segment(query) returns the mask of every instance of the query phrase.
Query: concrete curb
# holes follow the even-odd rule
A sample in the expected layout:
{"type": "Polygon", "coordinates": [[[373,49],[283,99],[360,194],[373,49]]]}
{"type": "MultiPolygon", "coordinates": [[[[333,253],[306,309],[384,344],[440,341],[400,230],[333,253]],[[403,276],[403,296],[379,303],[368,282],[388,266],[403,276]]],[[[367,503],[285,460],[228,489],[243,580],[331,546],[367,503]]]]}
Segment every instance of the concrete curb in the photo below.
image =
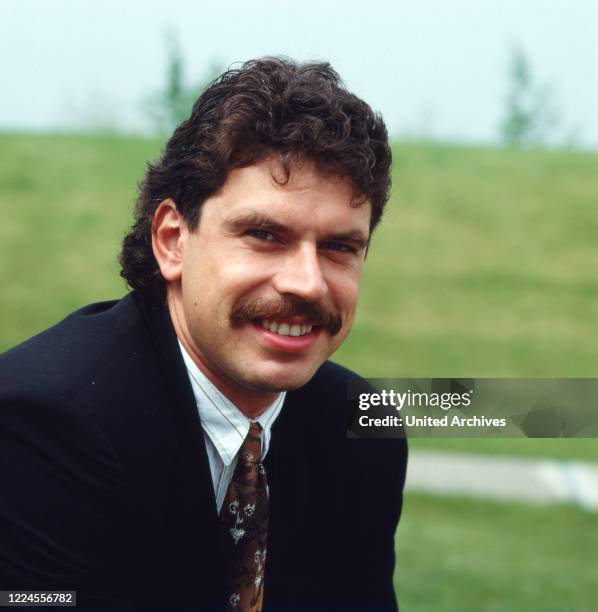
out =
{"type": "Polygon", "coordinates": [[[575,461],[537,460],[516,457],[412,450],[410,453],[406,486],[406,491],[434,493],[440,495],[458,495],[541,504],[562,503],[572,504],[594,512],[598,512],[598,464],[587,463],[575,461]]]}

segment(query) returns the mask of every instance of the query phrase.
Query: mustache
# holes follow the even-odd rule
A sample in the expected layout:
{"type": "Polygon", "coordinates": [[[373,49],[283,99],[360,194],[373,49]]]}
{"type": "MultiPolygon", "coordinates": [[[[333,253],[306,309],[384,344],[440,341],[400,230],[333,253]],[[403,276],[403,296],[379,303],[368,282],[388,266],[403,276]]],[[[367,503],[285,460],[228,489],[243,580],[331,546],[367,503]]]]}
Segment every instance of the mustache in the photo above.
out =
{"type": "Polygon", "coordinates": [[[245,323],[257,320],[279,320],[297,316],[302,316],[308,319],[311,324],[320,326],[328,330],[331,335],[336,335],[342,328],[342,318],[336,309],[330,308],[318,302],[308,302],[295,296],[284,296],[279,299],[254,298],[241,301],[236,304],[231,315],[231,323],[233,327],[238,327],[245,323]]]}

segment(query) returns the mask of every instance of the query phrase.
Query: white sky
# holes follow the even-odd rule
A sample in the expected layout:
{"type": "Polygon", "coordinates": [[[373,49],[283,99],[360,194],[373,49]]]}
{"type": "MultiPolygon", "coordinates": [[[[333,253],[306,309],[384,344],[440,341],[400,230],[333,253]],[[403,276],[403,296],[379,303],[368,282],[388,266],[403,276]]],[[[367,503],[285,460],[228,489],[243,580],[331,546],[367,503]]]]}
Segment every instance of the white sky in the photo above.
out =
{"type": "Polygon", "coordinates": [[[179,33],[190,83],[201,79],[213,59],[226,65],[264,55],[286,55],[299,59],[329,59],[350,87],[384,115],[391,133],[475,142],[494,142],[505,92],[509,45],[515,41],[524,47],[538,82],[552,83],[563,119],[559,138],[574,134],[578,144],[598,148],[598,0],[370,0],[366,2],[347,0],[167,0],[0,0],[0,129],[52,129],[81,126],[94,121],[136,130],[145,125],[143,98],[163,84],[165,57],[164,30],[169,27],[179,33]]]}

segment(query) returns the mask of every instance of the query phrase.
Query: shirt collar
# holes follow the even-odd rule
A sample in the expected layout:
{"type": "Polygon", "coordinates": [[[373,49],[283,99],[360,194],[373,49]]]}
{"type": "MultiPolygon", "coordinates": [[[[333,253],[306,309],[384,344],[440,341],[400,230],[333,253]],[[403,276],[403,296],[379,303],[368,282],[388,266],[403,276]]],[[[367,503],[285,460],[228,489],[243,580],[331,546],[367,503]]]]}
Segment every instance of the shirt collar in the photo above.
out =
{"type": "Polygon", "coordinates": [[[251,422],[258,422],[262,428],[262,459],[266,456],[269,446],[271,434],[271,428],[281,409],[287,392],[281,392],[272,404],[256,419],[250,419],[246,416],[223,394],[214,385],[196,365],[179,340],[179,346],[184,360],[195,397],[202,427],[214,445],[223,462],[227,466],[233,461],[248,433],[251,422]]]}

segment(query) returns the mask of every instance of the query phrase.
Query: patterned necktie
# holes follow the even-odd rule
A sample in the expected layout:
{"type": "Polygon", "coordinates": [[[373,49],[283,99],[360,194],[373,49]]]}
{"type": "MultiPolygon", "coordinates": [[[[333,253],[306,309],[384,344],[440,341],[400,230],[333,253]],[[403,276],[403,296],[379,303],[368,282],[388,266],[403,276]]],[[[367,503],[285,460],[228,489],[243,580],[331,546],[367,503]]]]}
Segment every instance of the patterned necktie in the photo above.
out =
{"type": "Polygon", "coordinates": [[[220,512],[220,521],[222,528],[222,544],[225,567],[226,610],[236,612],[258,612],[262,609],[264,570],[266,557],[268,514],[268,491],[265,468],[261,462],[261,426],[257,423],[251,423],[249,432],[240,449],[236,467],[220,512]]]}

